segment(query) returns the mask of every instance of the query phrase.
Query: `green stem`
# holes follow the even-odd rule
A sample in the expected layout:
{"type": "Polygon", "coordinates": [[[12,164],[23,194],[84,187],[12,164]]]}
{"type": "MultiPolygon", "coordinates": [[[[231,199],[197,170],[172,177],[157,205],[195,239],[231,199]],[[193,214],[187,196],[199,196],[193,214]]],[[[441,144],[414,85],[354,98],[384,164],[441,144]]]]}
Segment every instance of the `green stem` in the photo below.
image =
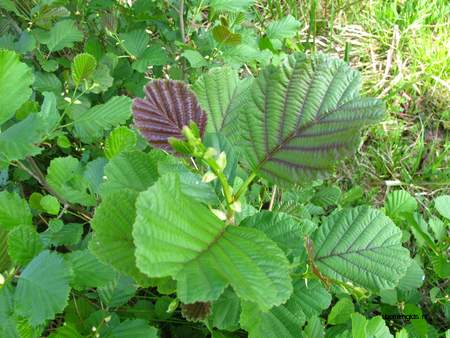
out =
{"type": "Polygon", "coordinates": [[[203,159],[204,162],[210,167],[212,171],[217,177],[219,181],[222,186],[224,194],[227,204],[227,210],[231,210],[230,206],[233,202],[233,198],[231,188],[225,175],[220,170],[220,169],[217,164],[213,159],[203,159]]]}
{"type": "Polygon", "coordinates": [[[252,172],[247,178],[246,180],[241,186],[238,190],[233,199],[233,201],[238,201],[241,196],[247,191],[248,187],[254,179],[256,177],[256,173],[254,172],[252,172]]]}

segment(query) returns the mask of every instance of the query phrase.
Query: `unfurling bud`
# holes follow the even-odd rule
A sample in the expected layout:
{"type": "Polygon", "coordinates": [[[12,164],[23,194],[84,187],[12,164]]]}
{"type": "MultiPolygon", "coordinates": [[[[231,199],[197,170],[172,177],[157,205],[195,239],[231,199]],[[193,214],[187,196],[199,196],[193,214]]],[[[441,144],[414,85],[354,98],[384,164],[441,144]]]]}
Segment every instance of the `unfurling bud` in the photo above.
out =
{"type": "Polygon", "coordinates": [[[202,178],[202,182],[208,183],[216,179],[217,177],[213,172],[209,171],[205,173],[202,178]]]}
{"type": "Polygon", "coordinates": [[[227,164],[226,152],[221,152],[217,160],[217,163],[219,167],[219,169],[222,173],[225,168],[227,164]]]}

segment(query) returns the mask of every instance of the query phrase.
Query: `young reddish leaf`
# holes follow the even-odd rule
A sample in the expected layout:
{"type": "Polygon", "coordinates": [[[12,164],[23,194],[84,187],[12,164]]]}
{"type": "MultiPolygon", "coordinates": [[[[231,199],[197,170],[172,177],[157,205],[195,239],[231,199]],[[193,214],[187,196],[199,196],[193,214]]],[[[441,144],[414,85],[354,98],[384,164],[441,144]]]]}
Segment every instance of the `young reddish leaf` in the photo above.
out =
{"type": "Polygon", "coordinates": [[[134,122],[144,137],[148,139],[153,146],[169,151],[173,151],[169,143],[169,138],[172,137],[179,139],[183,138],[181,131],[184,126],[188,125],[191,120],[196,123],[200,131],[201,136],[204,133],[207,119],[206,113],[201,109],[196,97],[188,88],[184,83],[170,80],[157,80],[151,82],[144,88],[145,98],[141,99],[139,98],[134,99],[133,106],[134,122]]]}

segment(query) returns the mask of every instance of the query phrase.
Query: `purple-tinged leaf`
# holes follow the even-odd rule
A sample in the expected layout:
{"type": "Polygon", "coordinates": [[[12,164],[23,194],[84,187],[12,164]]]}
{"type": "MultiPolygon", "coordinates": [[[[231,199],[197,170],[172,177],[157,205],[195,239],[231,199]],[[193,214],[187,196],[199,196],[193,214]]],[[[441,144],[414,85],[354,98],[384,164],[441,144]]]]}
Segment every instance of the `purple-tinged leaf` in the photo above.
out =
{"type": "Polygon", "coordinates": [[[206,113],[201,109],[196,97],[188,88],[184,83],[170,80],[156,80],[151,82],[144,88],[145,96],[143,99],[137,98],[133,100],[133,106],[134,122],[144,137],[154,146],[169,151],[173,151],[168,141],[169,137],[174,137],[178,139],[182,139],[182,128],[187,125],[192,121],[196,123],[202,136],[204,134],[207,118],[206,113]]]}

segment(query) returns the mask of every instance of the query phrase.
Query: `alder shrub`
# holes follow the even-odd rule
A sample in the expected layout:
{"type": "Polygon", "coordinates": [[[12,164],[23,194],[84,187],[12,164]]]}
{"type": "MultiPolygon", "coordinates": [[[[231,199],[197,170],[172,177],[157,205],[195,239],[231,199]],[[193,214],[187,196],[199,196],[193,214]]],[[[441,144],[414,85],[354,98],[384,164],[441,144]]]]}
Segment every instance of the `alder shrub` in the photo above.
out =
{"type": "MultiPolygon", "coordinates": [[[[70,155],[50,159],[44,176],[32,157],[42,152],[45,138],[57,129],[61,121],[54,93],[44,91],[41,111],[8,126],[0,135],[2,161],[15,165],[30,173],[51,195],[36,194],[27,202],[16,192],[0,192],[1,267],[14,267],[2,275],[0,294],[1,337],[38,337],[44,331],[56,337],[78,337],[90,335],[92,326],[101,337],[156,337],[164,319],[162,308],[172,312],[179,308],[187,321],[202,321],[214,337],[224,337],[242,328],[251,337],[288,337],[313,336],[320,325],[319,315],[331,305],[332,294],[338,288],[358,294],[375,294],[407,284],[413,272],[421,271],[402,244],[402,231],[381,211],[369,206],[346,207],[312,220],[295,210],[295,203],[257,207],[252,190],[257,181],[289,191],[326,176],[341,159],[354,153],[360,142],[361,128],[380,120],[385,108],[380,100],[359,96],[361,77],[347,63],[325,55],[294,54],[277,65],[268,65],[255,77],[240,78],[234,69],[219,66],[204,74],[190,87],[181,81],[153,80],[144,88],[145,98],[112,97],[106,103],[83,109],[70,109],[74,136],[87,144],[102,138],[105,131],[114,128],[105,140],[103,156],[86,163],[70,155]],[[32,209],[42,208],[52,216],[44,231],[33,226],[32,209]],[[138,314],[146,299],[155,299],[160,322],[138,314]],[[85,219],[85,223],[67,223],[62,220],[69,211],[85,219]],[[125,126],[131,110],[141,137],[125,126]],[[127,316],[115,309],[123,306],[127,316]],[[86,211],[94,208],[92,219],[86,211]]],[[[13,52],[1,51],[0,63],[22,81],[10,86],[15,95],[3,98],[0,122],[8,121],[30,94],[31,71],[13,52]]],[[[380,316],[369,320],[354,312],[350,331],[360,329],[363,335],[390,334],[380,316]]],[[[81,85],[90,71],[88,53],[76,57],[72,66],[73,81],[81,85]]],[[[347,298],[341,298],[328,317],[328,323],[339,324],[337,304],[348,310],[347,298]]],[[[317,205],[333,197],[333,190],[324,190],[317,205]]]]}

